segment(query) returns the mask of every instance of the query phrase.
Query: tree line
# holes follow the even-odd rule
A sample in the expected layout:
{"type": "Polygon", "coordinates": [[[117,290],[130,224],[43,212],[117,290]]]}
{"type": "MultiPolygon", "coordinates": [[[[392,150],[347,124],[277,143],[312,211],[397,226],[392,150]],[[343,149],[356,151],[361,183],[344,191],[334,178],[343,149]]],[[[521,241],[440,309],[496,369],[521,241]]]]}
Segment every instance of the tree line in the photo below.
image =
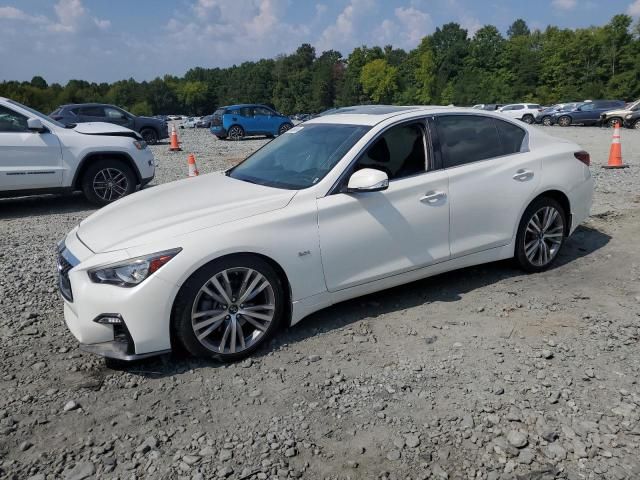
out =
{"type": "Polygon", "coordinates": [[[212,113],[218,106],[245,102],[270,104],[283,113],[313,113],[339,106],[374,103],[470,105],[480,103],[534,102],[546,105],[563,101],[603,98],[630,100],[640,96],[640,23],[632,27],[632,17],[623,14],[614,16],[605,26],[571,29],[549,26],[544,30],[531,30],[523,19],[518,19],[509,28],[505,38],[495,26],[486,25],[471,36],[458,23],[447,23],[426,36],[415,49],[408,51],[390,46],[356,47],[346,58],[334,49],[318,54],[312,45],[303,44],[294,53],[225,68],[193,68],[182,77],[168,75],[149,81],[122,80],[111,84],[72,80],[63,86],[57,83],[49,84],[39,75],[28,82],[6,81],[0,83],[0,94],[48,113],[60,105],[68,103],[101,102],[116,104],[138,115],[181,113],[202,115],[212,113]]]}

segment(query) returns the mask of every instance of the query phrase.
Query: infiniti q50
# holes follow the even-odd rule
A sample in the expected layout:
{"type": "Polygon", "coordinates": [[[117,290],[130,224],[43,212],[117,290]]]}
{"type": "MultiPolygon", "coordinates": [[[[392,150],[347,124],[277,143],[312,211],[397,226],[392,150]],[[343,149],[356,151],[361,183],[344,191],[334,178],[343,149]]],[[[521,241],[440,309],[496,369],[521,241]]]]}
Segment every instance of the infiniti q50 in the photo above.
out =
{"type": "Polygon", "coordinates": [[[549,136],[538,129],[490,112],[460,108],[367,106],[338,109],[289,130],[228,171],[170,183],[131,195],[92,214],[59,242],[58,269],[66,323],[85,350],[113,358],[131,360],[183,348],[195,355],[232,361],[249,355],[277,333],[279,327],[295,324],[309,314],[341,301],[461,267],[512,258],[527,272],[539,272],[552,266],[566,239],[589,214],[593,190],[588,154],[576,144],[549,136]]]}

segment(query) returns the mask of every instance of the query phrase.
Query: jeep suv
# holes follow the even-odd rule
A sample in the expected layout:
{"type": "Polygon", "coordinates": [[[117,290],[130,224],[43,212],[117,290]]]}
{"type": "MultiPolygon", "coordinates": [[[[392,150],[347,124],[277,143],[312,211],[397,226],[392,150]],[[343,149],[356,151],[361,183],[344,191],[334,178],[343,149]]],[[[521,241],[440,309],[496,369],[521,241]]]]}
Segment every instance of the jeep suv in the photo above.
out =
{"type": "Polygon", "coordinates": [[[169,137],[167,122],[156,118],[140,116],[136,116],[118,107],[109,104],[89,103],[84,104],[73,104],[60,106],[48,116],[66,125],[90,122],[104,122],[116,124],[138,132],[148,144],[156,144],[159,140],[164,139],[169,137]]]}
{"type": "Polygon", "coordinates": [[[601,114],[600,121],[601,125],[611,127],[615,126],[616,122],[620,126],[622,126],[624,121],[628,117],[626,116],[635,112],[640,111],[640,100],[627,105],[620,109],[613,110],[607,111],[601,114]]]}
{"type": "Polygon", "coordinates": [[[8,99],[0,97],[0,197],[12,197],[34,194],[61,193],[81,190],[90,201],[100,205],[105,205],[134,192],[137,186],[143,186],[154,178],[155,170],[155,158],[140,135],[130,129],[108,123],[88,123],[68,127],[35,110],[8,99]]]}
{"type": "Polygon", "coordinates": [[[264,135],[271,137],[282,134],[294,126],[289,117],[283,115],[264,105],[248,104],[241,104],[218,108],[212,116],[210,131],[219,138],[228,138],[234,140],[239,140],[246,136],[259,135],[264,135]]]}

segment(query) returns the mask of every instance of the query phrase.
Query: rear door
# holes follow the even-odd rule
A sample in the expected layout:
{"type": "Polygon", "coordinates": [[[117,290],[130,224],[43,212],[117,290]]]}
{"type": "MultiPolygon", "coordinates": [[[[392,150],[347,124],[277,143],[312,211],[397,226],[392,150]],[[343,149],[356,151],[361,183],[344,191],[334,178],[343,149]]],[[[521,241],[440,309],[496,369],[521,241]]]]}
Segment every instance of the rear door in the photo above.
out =
{"type": "Polygon", "coordinates": [[[451,220],[450,233],[451,257],[457,257],[509,244],[515,233],[523,207],[534,192],[540,180],[541,162],[533,153],[526,151],[526,131],[510,122],[478,115],[448,114],[436,116],[437,134],[443,164],[449,177],[450,216],[451,220]]]}
{"type": "Polygon", "coordinates": [[[42,188],[53,188],[62,186],[62,156],[61,147],[57,136],[50,132],[40,133],[28,130],[26,116],[0,104],[0,189],[5,191],[42,188]]]}
{"type": "Polygon", "coordinates": [[[78,113],[79,118],[83,122],[106,122],[108,121],[105,116],[104,107],[100,106],[84,106],[79,108],[78,113]]]}
{"type": "Polygon", "coordinates": [[[264,107],[254,107],[254,118],[257,132],[262,133],[268,134],[272,133],[277,130],[277,126],[272,125],[273,123],[274,112],[264,107]]]}

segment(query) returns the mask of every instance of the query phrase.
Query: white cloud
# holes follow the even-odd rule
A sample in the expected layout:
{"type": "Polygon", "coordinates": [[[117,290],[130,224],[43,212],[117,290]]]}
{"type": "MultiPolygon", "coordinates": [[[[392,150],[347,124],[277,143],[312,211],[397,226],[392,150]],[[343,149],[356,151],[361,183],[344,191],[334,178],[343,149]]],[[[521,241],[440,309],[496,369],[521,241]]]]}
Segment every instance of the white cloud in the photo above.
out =
{"type": "Polygon", "coordinates": [[[565,11],[569,11],[574,9],[577,5],[577,0],[552,0],[552,5],[554,9],[565,11]]]}
{"type": "Polygon", "coordinates": [[[627,13],[632,16],[636,17],[640,17],[640,0],[634,0],[634,2],[629,5],[627,9],[627,13]]]}
{"type": "Polygon", "coordinates": [[[359,23],[365,18],[370,15],[375,5],[373,0],[351,0],[338,16],[335,22],[324,29],[317,43],[319,49],[324,50],[335,48],[353,47],[358,42],[355,35],[359,23]]]}
{"type": "Polygon", "coordinates": [[[0,20],[8,20],[23,21],[33,23],[44,23],[47,21],[46,17],[40,16],[35,16],[29,15],[17,8],[9,6],[0,7],[0,20]]]}
{"type": "Polygon", "coordinates": [[[397,7],[394,11],[394,17],[385,19],[374,31],[373,43],[378,44],[390,44],[404,48],[414,48],[433,28],[433,23],[430,15],[414,7],[410,6],[408,7],[397,7]]]}

